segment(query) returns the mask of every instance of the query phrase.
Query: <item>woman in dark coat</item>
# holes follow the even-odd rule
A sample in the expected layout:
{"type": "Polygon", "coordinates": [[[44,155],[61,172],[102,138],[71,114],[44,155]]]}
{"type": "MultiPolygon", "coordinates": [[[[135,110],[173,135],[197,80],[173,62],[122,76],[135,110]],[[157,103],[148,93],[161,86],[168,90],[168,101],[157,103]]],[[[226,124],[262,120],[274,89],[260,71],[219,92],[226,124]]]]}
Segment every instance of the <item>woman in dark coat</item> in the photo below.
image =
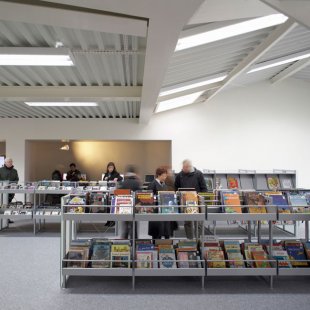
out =
{"type": "MultiPolygon", "coordinates": [[[[149,222],[149,225],[148,234],[152,236],[152,239],[160,239],[163,235],[165,239],[169,239],[173,234],[173,226],[172,222],[164,222],[166,221],[159,222],[155,222],[151,221],[153,222],[149,222]]],[[[166,186],[165,181],[167,177],[167,173],[168,173],[166,168],[161,167],[156,169],[155,178],[148,186],[148,190],[152,190],[155,196],[156,195],[157,195],[159,191],[167,191],[168,189],[167,184],[166,186]]],[[[158,213],[158,208],[157,211],[158,213]]]]}
{"type": "Polygon", "coordinates": [[[112,181],[119,182],[123,180],[122,176],[119,174],[116,168],[114,163],[113,162],[109,162],[107,166],[106,172],[103,178],[103,181],[112,181]]]}

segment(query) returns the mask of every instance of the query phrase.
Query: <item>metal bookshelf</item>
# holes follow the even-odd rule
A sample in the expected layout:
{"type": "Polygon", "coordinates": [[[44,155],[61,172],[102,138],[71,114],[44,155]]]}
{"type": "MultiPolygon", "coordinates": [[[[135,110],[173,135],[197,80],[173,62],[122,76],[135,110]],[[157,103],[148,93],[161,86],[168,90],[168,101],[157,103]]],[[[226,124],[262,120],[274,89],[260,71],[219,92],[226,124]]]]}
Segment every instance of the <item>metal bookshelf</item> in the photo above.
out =
{"type": "MultiPolygon", "coordinates": [[[[9,227],[9,225],[8,220],[19,221],[25,220],[29,220],[29,221],[33,220],[33,214],[35,206],[34,207],[34,204],[32,208],[23,208],[19,209],[9,208],[1,208],[0,219],[0,231],[4,229],[9,227]],[[15,210],[21,210],[26,213],[26,212],[31,214],[5,214],[3,213],[7,210],[11,210],[12,212],[15,210]]],[[[12,188],[6,189],[8,188],[0,188],[0,204],[1,206],[6,205],[8,205],[8,195],[11,194],[23,194],[24,196],[24,200],[25,202],[30,201],[26,198],[30,195],[35,196],[35,190],[34,188],[28,189],[12,188]]]]}
{"type": "MultiPolygon", "coordinates": [[[[67,205],[70,195],[63,197],[62,202],[61,231],[61,277],[60,281],[61,287],[65,288],[69,276],[126,276],[132,278],[132,287],[135,289],[136,277],[160,276],[161,277],[169,276],[176,277],[183,276],[200,277],[202,287],[204,287],[205,275],[205,263],[203,259],[194,261],[201,264],[201,268],[136,268],[136,263],[140,262],[135,259],[135,246],[137,239],[135,233],[135,227],[138,222],[143,221],[187,221],[196,222],[196,238],[198,238],[198,222],[204,223],[205,217],[205,206],[197,206],[201,209],[199,214],[181,214],[177,213],[171,214],[142,214],[134,212],[137,207],[133,208],[133,212],[129,214],[91,213],[67,213],[65,210],[72,206],[67,205]],[[133,230],[131,253],[130,268],[67,268],[65,263],[67,262],[66,255],[69,249],[70,242],[77,238],[76,225],[77,222],[88,221],[109,221],[127,221],[132,222],[133,230]]],[[[111,206],[82,206],[93,208],[106,208],[111,206]]],[[[202,230],[202,239],[204,234],[202,230]]],[[[148,206],[140,206],[143,208],[148,206]]],[[[174,262],[178,263],[178,259],[174,262]]]]}

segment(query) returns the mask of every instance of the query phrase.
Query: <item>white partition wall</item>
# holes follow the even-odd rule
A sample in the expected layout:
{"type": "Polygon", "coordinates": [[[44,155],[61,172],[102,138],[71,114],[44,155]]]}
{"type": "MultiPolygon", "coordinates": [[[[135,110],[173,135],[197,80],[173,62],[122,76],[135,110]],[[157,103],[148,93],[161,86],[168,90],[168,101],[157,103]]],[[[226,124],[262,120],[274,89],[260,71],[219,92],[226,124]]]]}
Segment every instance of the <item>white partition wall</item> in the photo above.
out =
{"type": "Polygon", "coordinates": [[[172,140],[172,161],[173,169],[179,171],[181,162],[185,158],[191,158],[195,166],[201,169],[205,168],[222,170],[245,169],[267,170],[276,169],[292,169],[297,170],[297,186],[310,187],[310,168],[309,161],[310,147],[309,142],[310,124],[309,120],[310,110],[310,89],[305,81],[292,79],[288,79],[277,85],[272,85],[265,82],[224,91],[207,103],[194,105],[154,115],[148,124],[139,123],[138,120],[106,119],[81,119],[76,127],[77,119],[1,119],[0,124],[0,140],[6,140],[7,146],[7,156],[13,157],[22,180],[27,167],[26,163],[25,140],[45,139],[106,140],[172,140]]]}

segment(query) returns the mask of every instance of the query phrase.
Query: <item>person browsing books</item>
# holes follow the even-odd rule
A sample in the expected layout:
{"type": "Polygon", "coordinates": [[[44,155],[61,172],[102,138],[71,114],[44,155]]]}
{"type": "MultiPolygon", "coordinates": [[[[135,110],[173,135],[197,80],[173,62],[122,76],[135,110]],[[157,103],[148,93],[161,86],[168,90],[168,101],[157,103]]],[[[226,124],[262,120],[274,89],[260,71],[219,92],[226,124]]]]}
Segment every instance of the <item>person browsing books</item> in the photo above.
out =
{"type": "MultiPolygon", "coordinates": [[[[207,187],[202,172],[193,167],[191,160],[185,159],[182,164],[182,168],[181,172],[177,174],[175,181],[175,186],[176,190],[183,188],[193,188],[197,192],[207,192],[207,187]]],[[[192,222],[186,221],[185,220],[184,227],[187,239],[193,239],[194,234],[192,222]]],[[[202,226],[199,222],[198,227],[198,232],[200,236],[202,232],[202,226]]],[[[195,225],[196,227],[196,222],[195,225]]]]}
{"type": "MultiPolygon", "coordinates": [[[[19,179],[18,173],[16,169],[14,167],[12,158],[6,158],[4,162],[3,168],[2,166],[0,169],[0,181],[9,181],[9,183],[18,183],[19,179]]],[[[8,195],[8,203],[11,203],[15,196],[15,194],[11,194],[13,193],[9,194],[8,195]]],[[[8,223],[14,223],[12,220],[8,219],[8,223]]]]}
{"type": "MultiPolygon", "coordinates": [[[[151,221],[153,222],[149,222],[148,234],[152,236],[152,239],[161,239],[163,236],[165,239],[169,239],[173,234],[173,229],[174,225],[173,222],[167,222],[163,221],[161,222],[151,221]]],[[[165,182],[167,178],[168,174],[168,173],[167,169],[163,167],[160,167],[156,169],[155,174],[155,179],[149,184],[148,189],[153,191],[154,195],[157,195],[159,191],[167,191],[168,187],[165,182]]],[[[156,209],[156,212],[158,212],[158,209],[156,209]]]]}
{"type": "MultiPolygon", "coordinates": [[[[127,165],[126,172],[124,177],[124,181],[120,184],[120,189],[126,189],[130,190],[134,192],[141,189],[141,183],[139,178],[137,174],[137,170],[135,166],[131,165],[127,165]]],[[[124,221],[120,222],[119,221],[120,234],[119,232],[120,238],[124,239],[133,238],[133,227],[132,222],[124,221]]],[[[137,237],[137,232],[135,229],[135,234],[137,237]]]]}
{"type": "Polygon", "coordinates": [[[77,168],[76,170],[76,165],[75,163],[71,163],[70,165],[70,169],[67,173],[67,174],[66,180],[68,181],[77,182],[81,180],[81,173],[77,168]]]}
{"type": "Polygon", "coordinates": [[[115,164],[113,162],[109,162],[107,166],[106,172],[103,178],[103,181],[110,181],[119,182],[123,180],[122,176],[119,173],[116,168],[115,164]]]}

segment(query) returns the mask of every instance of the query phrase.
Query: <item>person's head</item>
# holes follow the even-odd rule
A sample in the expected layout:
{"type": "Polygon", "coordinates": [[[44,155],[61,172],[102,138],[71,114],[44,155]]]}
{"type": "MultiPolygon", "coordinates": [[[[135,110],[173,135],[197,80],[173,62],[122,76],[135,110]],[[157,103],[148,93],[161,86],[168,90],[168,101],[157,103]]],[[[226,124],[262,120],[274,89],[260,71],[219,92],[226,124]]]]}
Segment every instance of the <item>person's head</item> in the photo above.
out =
{"type": "Polygon", "coordinates": [[[166,168],[162,167],[158,167],[160,168],[157,168],[155,173],[156,179],[157,179],[161,182],[164,182],[166,180],[167,176],[168,173],[166,168]]]}
{"type": "Polygon", "coordinates": [[[62,181],[60,180],[62,180],[62,176],[60,171],[58,170],[54,170],[52,174],[52,180],[62,181]]]}
{"type": "Polygon", "coordinates": [[[137,174],[137,170],[135,166],[133,165],[128,165],[126,168],[126,174],[130,174],[134,175],[137,174]]]}
{"type": "Polygon", "coordinates": [[[109,162],[107,166],[107,170],[106,173],[113,173],[115,171],[116,172],[117,171],[114,163],[113,162],[109,162]]]}
{"type": "Polygon", "coordinates": [[[76,169],[76,164],[75,163],[71,163],[70,165],[70,169],[71,171],[75,171],[76,169]]]}
{"type": "Polygon", "coordinates": [[[11,168],[13,166],[13,162],[12,158],[6,158],[4,162],[4,163],[7,168],[11,168]]]}
{"type": "Polygon", "coordinates": [[[193,172],[194,169],[192,163],[189,159],[187,159],[183,161],[182,164],[182,170],[184,173],[188,173],[193,172]]]}

